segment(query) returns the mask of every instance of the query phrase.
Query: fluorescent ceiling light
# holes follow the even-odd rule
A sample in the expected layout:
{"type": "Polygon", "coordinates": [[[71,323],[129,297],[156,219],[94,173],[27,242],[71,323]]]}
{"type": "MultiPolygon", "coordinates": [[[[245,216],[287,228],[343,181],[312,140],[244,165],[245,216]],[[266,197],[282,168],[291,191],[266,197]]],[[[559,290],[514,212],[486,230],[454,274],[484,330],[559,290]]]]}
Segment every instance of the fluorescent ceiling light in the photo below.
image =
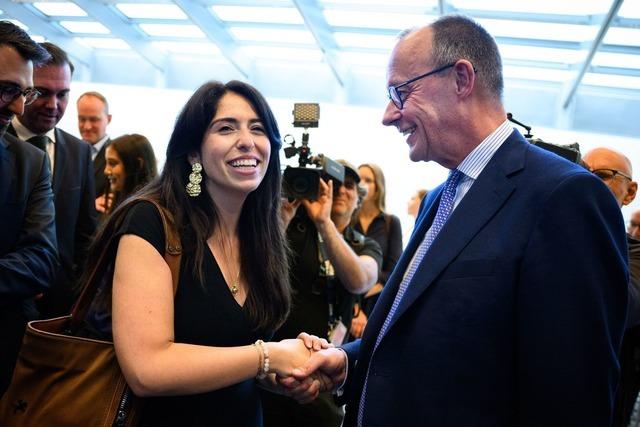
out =
{"type": "Polygon", "coordinates": [[[484,0],[480,1],[476,0],[450,0],[451,5],[458,9],[481,10],[507,12],[530,13],[552,14],[575,15],[582,16],[592,14],[598,14],[607,13],[611,3],[598,0],[563,1],[553,0],[484,0]]]}
{"type": "Polygon", "coordinates": [[[84,17],[88,16],[86,12],[81,8],[75,4],[70,2],[37,2],[32,4],[38,10],[46,15],[51,16],[63,16],[84,17]]]}
{"type": "Polygon", "coordinates": [[[161,24],[155,24],[143,23],[138,25],[144,32],[151,36],[164,37],[191,38],[205,38],[204,34],[200,29],[200,28],[194,25],[161,24]]]}
{"type": "Polygon", "coordinates": [[[507,59],[542,61],[555,62],[565,64],[572,64],[583,61],[586,56],[587,52],[582,50],[560,49],[540,47],[513,45],[498,45],[502,58],[507,59]]]}
{"type": "Polygon", "coordinates": [[[599,28],[598,26],[533,22],[509,20],[487,19],[479,19],[477,20],[493,37],[508,37],[532,39],[568,41],[579,42],[589,41],[594,39],[599,28]]]}
{"type": "Polygon", "coordinates": [[[334,35],[336,41],[340,47],[369,48],[382,49],[386,49],[390,50],[397,43],[397,36],[389,36],[359,33],[336,32],[334,35]]]}
{"type": "Polygon", "coordinates": [[[125,42],[121,39],[115,38],[100,38],[82,37],[78,37],[73,39],[81,44],[91,48],[101,49],[120,50],[129,50],[130,46],[125,42]]]}
{"type": "Polygon", "coordinates": [[[503,74],[505,78],[512,79],[520,79],[542,81],[546,81],[562,83],[566,82],[575,77],[575,71],[552,69],[548,69],[533,67],[526,67],[505,65],[503,74]]]}
{"type": "Polygon", "coordinates": [[[187,19],[187,17],[183,11],[176,5],[172,4],[145,4],[122,3],[115,6],[128,18],[139,19],[174,19],[178,20],[183,19],[187,19]]]}
{"type": "Polygon", "coordinates": [[[223,21],[252,22],[266,23],[303,24],[304,20],[296,8],[290,7],[257,7],[243,6],[217,5],[211,7],[212,11],[223,21]]]}
{"type": "Polygon", "coordinates": [[[101,34],[109,34],[110,32],[108,28],[98,22],[71,21],[60,21],[60,25],[69,31],[73,33],[101,34]]]}
{"type": "Polygon", "coordinates": [[[249,46],[244,46],[240,49],[245,52],[247,56],[259,59],[275,60],[285,62],[295,61],[314,62],[321,62],[323,58],[322,52],[318,49],[308,49],[283,47],[249,46]]]}
{"type": "Polygon", "coordinates": [[[630,89],[640,90],[640,77],[618,75],[594,73],[586,73],[582,81],[583,86],[584,85],[603,86],[615,88],[630,89]]]}
{"type": "Polygon", "coordinates": [[[268,29],[256,28],[232,27],[230,30],[233,35],[238,39],[244,41],[271,42],[278,43],[311,44],[315,44],[315,40],[310,32],[305,30],[268,29]]]}
{"type": "Polygon", "coordinates": [[[371,12],[358,11],[335,9],[325,9],[323,12],[328,24],[332,26],[371,28],[382,28],[402,30],[408,28],[430,24],[437,18],[433,15],[411,14],[393,13],[371,12]]]}
{"type": "Polygon", "coordinates": [[[612,27],[608,29],[608,30],[603,40],[603,44],[608,44],[640,47],[640,29],[636,28],[624,28],[612,27]]]}
{"type": "Polygon", "coordinates": [[[177,54],[202,55],[220,55],[220,50],[214,43],[200,42],[157,41],[153,41],[152,45],[168,53],[177,54]]]}

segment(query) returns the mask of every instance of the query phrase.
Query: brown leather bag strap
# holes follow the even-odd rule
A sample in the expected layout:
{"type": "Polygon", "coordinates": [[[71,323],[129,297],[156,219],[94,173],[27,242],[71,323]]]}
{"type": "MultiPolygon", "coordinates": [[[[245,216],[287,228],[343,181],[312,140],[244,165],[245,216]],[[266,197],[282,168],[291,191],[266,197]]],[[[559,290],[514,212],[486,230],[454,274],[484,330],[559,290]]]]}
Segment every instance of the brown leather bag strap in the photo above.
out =
{"type": "MultiPolygon", "coordinates": [[[[97,294],[100,282],[98,274],[104,273],[106,265],[110,262],[115,262],[115,256],[117,252],[117,244],[120,239],[116,239],[115,231],[120,225],[116,224],[111,231],[114,232],[109,237],[89,275],[87,281],[83,286],[82,291],[73,308],[71,314],[71,319],[72,327],[78,327],[84,321],[92,302],[97,294]],[[108,259],[109,255],[114,258],[108,259]]],[[[174,298],[177,290],[180,273],[180,268],[182,252],[181,242],[173,220],[173,215],[164,207],[157,200],[145,197],[138,197],[125,203],[132,205],[141,201],[146,201],[152,203],[158,211],[162,219],[165,236],[165,249],[164,258],[171,271],[174,298]]]]}

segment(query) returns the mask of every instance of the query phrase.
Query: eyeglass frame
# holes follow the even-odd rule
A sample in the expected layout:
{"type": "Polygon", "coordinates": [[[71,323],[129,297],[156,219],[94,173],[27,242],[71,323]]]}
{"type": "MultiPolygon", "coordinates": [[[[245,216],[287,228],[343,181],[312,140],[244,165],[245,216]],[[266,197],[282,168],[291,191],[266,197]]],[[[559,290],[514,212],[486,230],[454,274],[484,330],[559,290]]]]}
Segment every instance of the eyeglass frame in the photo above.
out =
{"type": "MultiPolygon", "coordinates": [[[[410,79],[400,84],[387,87],[387,96],[394,104],[399,110],[402,110],[404,106],[404,102],[398,89],[405,86],[410,84],[418,80],[438,73],[454,66],[457,64],[457,61],[452,63],[448,64],[426,73],[410,79]],[[399,106],[394,99],[394,93],[397,98],[400,104],[399,106]]],[[[474,71],[475,73],[475,66],[474,71]]]]}
{"type": "Polygon", "coordinates": [[[0,100],[5,103],[9,104],[16,100],[20,96],[24,97],[25,101],[25,105],[29,105],[35,101],[41,94],[37,89],[30,87],[22,90],[18,84],[7,82],[0,82],[0,100]],[[9,99],[5,96],[8,92],[6,90],[11,88],[17,92],[9,99]],[[31,100],[30,97],[34,97],[31,100]]]}
{"type": "Polygon", "coordinates": [[[629,180],[630,181],[632,181],[632,177],[631,177],[624,173],[618,170],[609,168],[598,168],[600,169],[596,169],[590,170],[590,172],[597,176],[600,179],[604,181],[604,179],[597,175],[596,172],[604,170],[605,171],[609,171],[613,174],[611,178],[607,178],[610,179],[615,179],[616,176],[619,175],[629,180]]]}

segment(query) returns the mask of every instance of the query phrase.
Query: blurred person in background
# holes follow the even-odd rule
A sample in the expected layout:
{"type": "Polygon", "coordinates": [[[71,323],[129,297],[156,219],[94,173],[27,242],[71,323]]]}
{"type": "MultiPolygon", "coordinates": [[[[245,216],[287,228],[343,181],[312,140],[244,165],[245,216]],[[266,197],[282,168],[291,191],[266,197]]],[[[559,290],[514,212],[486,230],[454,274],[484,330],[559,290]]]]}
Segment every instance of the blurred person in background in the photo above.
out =
{"type": "Polygon", "coordinates": [[[428,190],[424,189],[419,189],[412,195],[408,203],[407,209],[407,213],[415,220],[417,217],[421,202],[428,193],[428,190]]]}
{"type": "Polygon", "coordinates": [[[96,209],[103,214],[109,214],[120,202],[152,180],[157,176],[157,164],[152,145],[147,138],[139,134],[127,134],[112,140],[106,150],[106,162],[103,172],[109,185],[104,194],[96,199],[96,209]]]}
{"type": "Polygon", "coordinates": [[[360,338],[366,324],[368,317],[372,311],[380,293],[402,252],[402,233],[400,221],[395,215],[386,213],[386,191],[385,178],[382,170],[377,164],[363,164],[358,167],[358,171],[361,181],[361,185],[367,189],[367,193],[357,214],[353,221],[354,229],[366,236],[375,240],[381,246],[383,257],[383,263],[378,275],[377,283],[363,296],[359,304],[354,307],[354,317],[352,321],[350,332],[353,337],[360,338]]]}
{"type": "Polygon", "coordinates": [[[632,215],[630,220],[629,223],[628,230],[628,234],[637,239],[640,239],[640,210],[636,210],[632,215]]]}
{"type": "Polygon", "coordinates": [[[110,142],[110,138],[107,132],[107,126],[111,123],[112,116],[109,112],[109,105],[106,98],[100,92],[90,91],[83,94],[77,99],[78,128],[83,140],[90,144],[91,148],[91,154],[94,170],[95,192],[96,197],[102,196],[106,189],[107,181],[103,172],[105,165],[105,151],[110,142]]]}

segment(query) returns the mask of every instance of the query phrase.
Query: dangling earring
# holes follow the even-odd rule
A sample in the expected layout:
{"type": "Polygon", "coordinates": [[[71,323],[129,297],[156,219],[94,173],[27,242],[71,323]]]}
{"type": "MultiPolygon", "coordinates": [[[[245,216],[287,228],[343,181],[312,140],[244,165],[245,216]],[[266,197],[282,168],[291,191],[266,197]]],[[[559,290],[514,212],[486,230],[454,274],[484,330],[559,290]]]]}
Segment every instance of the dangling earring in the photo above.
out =
{"type": "Polygon", "coordinates": [[[197,197],[201,192],[201,188],[200,184],[202,181],[202,176],[200,172],[202,171],[202,165],[198,162],[192,163],[192,171],[189,176],[189,182],[186,187],[187,194],[191,197],[197,197]]]}

